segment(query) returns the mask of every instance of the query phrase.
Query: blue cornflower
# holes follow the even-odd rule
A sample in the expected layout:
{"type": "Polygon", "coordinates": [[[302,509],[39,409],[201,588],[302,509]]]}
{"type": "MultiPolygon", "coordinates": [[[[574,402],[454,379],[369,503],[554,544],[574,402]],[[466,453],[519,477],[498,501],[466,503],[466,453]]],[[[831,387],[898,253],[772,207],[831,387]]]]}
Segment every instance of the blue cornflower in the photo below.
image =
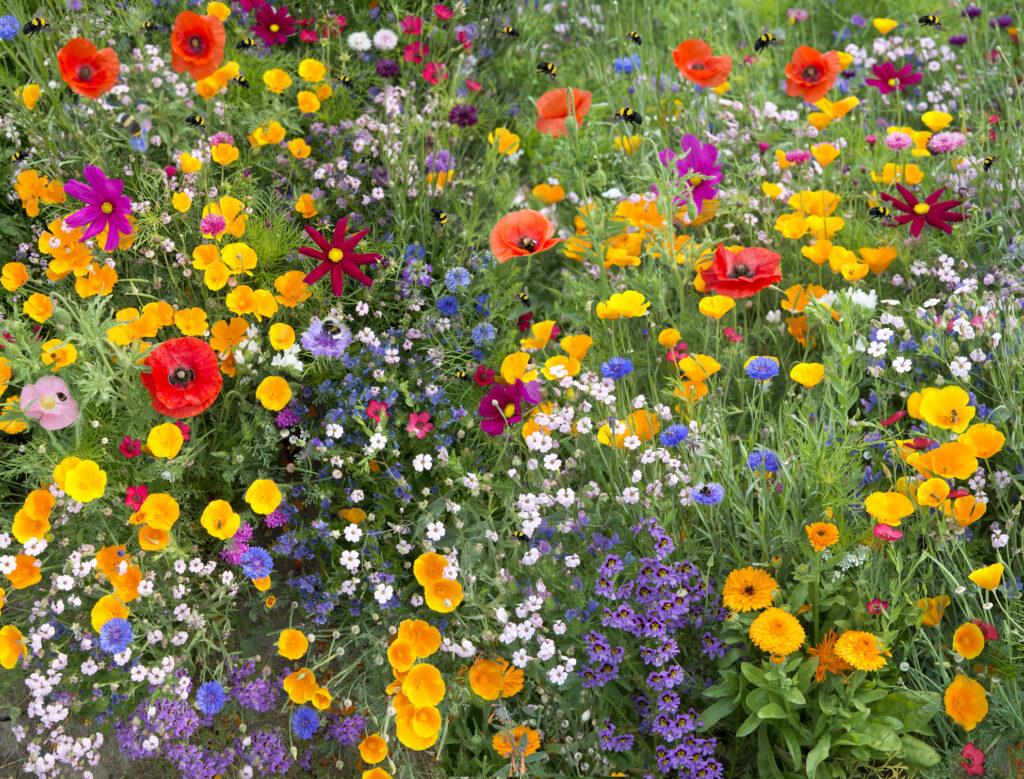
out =
{"type": "Polygon", "coordinates": [[[134,637],[131,625],[125,618],[113,618],[104,623],[100,631],[99,644],[101,649],[110,654],[118,654],[124,651],[130,644],[134,637]]]}
{"type": "Polygon", "coordinates": [[[239,561],[243,568],[243,572],[246,577],[252,579],[259,579],[269,576],[273,568],[273,562],[269,553],[263,548],[256,546],[252,546],[241,555],[239,561]]]}
{"type": "Polygon", "coordinates": [[[310,739],[316,732],[319,727],[320,723],[319,717],[314,709],[308,706],[301,706],[292,714],[291,723],[292,730],[299,739],[304,740],[310,739]]]}
{"type": "Polygon", "coordinates": [[[198,688],[195,698],[197,708],[205,714],[211,716],[216,714],[221,711],[227,701],[227,697],[224,688],[219,682],[211,680],[203,684],[198,688]]]}
{"type": "Polygon", "coordinates": [[[472,277],[467,269],[463,268],[455,268],[448,271],[445,276],[444,282],[448,290],[452,291],[469,286],[472,277]]]}
{"type": "Polygon", "coordinates": [[[601,365],[601,373],[604,378],[608,379],[617,380],[623,378],[633,372],[633,364],[630,359],[621,357],[612,357],[601,365]]]}
{"type": "Polygon", "coordinates": [[[346,350],[352,342],[353,337],[349,329],[341,323],[333,319],[321,320],[314,316],[310,321],[307,329],[302,335],[300,341],[303,348],[315,357],[324,357],[338,359],[344,356],[346,350]]]}
{"type": "Polygon", "coordinates": [[[482,323],[475,326],[471,333],[471,338],[475,344],[480,345],[494,340],[496,333],[495,328],[489,323],[482,323]]]}
{"type": "Polygon", "coordinates": [[[13,15],[5,15],[0,18],[0,40],[7,41],[14,39],[19,33],[21,26],[17,18],[13,15]]]}
{"type": "Polygon", "coordinates": [[[660,433],[660,440],[663,445],[667,447],[675,446],[685,441],[689,434],[689,430],[685,425],[679,424],[673,424],[660,433]]]}
{"type": "Polygon", "coordinates": [[[635,52],[628,57],[617,58],[613,62],[614,69],[617,74],[628,75],[633,73],[637,69],[641,68],[641,61],[639,55],[635,52]]]}
{"type": "Polygon", "coordinates": [[[446,316],[454,316],[458,311],[458,301],[453,295],[447,295],[440,298],[436,304],[437,310],[446,316]]]}
{"type": "Polygon", "coordinates": [[[766,356],[756,356],[748,359],[745,364],[745,371],[747,376],[752,379],[759,381],[768,381],[776,377],[779,373],[779,362],[777,358],[766,356]]]}
{"type": "Polygon", "coordinates": [[[721,484],[712,482],[710,483],[695,485],[692,494],[694,500],[703,505],[713,506],[718,504],[724,499],[725,491],[721,484]]]}
{"type": "Polygon", "coordinates": [[[781,468],[781,464],[777,454],[773,451],[769,449],[756,449],[749,454],[747,460],[748,467],[754,471],[762,470],[771,473],[777,473],[781,468]]]}

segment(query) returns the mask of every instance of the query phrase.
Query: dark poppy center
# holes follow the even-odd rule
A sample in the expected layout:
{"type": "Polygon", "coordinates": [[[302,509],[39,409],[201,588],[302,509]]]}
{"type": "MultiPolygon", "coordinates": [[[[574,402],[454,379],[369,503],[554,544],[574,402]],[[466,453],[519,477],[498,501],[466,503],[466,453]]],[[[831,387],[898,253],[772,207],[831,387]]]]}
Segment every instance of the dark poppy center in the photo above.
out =
{"type": "Polygon", "coordinates": [[[691,63],[690,67],[692,70],[701,71],[705,69],[705,64],[701,62],[691,63]]]}
{"type": "Polygon", "coordinates": [[[79,81],[89,81],[94,74],[94,70],[91,65],[85,64],[79,66],[77,73],[77,77],[79,81]]]}
{"type": "Polygon", "coordinates": [[[731,269],[728,274],[728,278],[754,278],[754,271],[748,266],[744,264],[738,264],[731,269]]]}
{"type": "Polygon", "coordinates": [[[537,240],[528,236],[524,236],[519,239],[518,243],[519,247],[529,252],[533,252],[536,248],[538,244],[537,240]]]}
{"type": "Polygon", "coordinates": [[[195,378],[195,374],[192,369],[184,366],[178,366],[170,371],[168,377],[168,382],[175,387],[184,387],[191,383],[195,378]]]}
{"type": "Polygon", "coordinates": [[[802,72],[802,77],[805,81],[812,82],[818,81],[821,77],[822,74],[820,69],[815,66],[807,66],[802,72]]]}
{"type": "Polygon", "coordinates": [[[190,48],[195,54],[199,54],[203,53],[205,46],[204,41],[198,36],[193,36],[188,39],[188,44],[190,48]]]}

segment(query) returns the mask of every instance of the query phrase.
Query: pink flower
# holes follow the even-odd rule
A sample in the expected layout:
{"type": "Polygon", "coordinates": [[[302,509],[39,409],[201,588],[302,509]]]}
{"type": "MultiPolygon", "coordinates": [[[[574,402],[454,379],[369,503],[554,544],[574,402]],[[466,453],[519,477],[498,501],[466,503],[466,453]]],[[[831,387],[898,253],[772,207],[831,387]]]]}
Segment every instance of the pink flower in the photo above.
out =
{"type": "Polygon", "coordinates": [[[892,542],[900,540],[903,536],[902,532],[896,528],[882,523],[879,523],[874,526],[873,533],[875,537],[885,541],[892,542]]]}
{"type": "Polygon", "coordinates": [[[412,36],[419,36],[422,32],[422,28],[423,20],[419,16],[408,15],[400,20],[400,26],[403,33],[412,36]]]}
{"type": "Polygon", "coordinates": [[[58,430],[66,428],[75,423],[79,416],[79,408],[65,381],[57,376],[45,376],[32,384],[24,386],[20,398],[20,410],[28,417],[36,421],[46,430],[58,430]]]}
{"type": "Polygon", "coordinates": [[[318,41],[320,36],[315,30],[309,29],[304,29],[299,32],[298,37],[301,42],[310,43],[314,43],[318,41]]]}
{"type": "Polygon", "coordinates": [[[435,62],[428,62],[424,67],[422,75],[425,80],[432,85],[436,85],[442,80],[447,79],[447,73],[444,64],[435,62]]]}
{"type": "Polygon", "coordinates": [[[466,79],[466,88],[473,92],[478,92],[482,89],[482,85],[478,82],[471,79],[466,79]]]}
{"type": "Polygon", "coordinates": [[[430,421],[430,416],[429,412],[414,412],[409,415],[409,419],[406,428],[406,432],[421,440],[435,427],[430,421]]]}
{"type": "Polygon", "coordinates": [[[433,7],[433,11],[436,16],[444,22],[452,17],[453,13],[448,7],[442,4],[435,4],[433,7]]]}
{"type": "Polygon", "coordinates": [[[983,751],[977,748],[973,743],[969,742],[964,745],[961,755],[962,759],[961,766],[969,776],[984,776],[985,772],[984,765],[985,756],[983,751]]]}
{"type": "Polygon", "coordinates": [[[680,341],[666,352],[666,358],[669,362],[676,363],[688,356],[687,346],[686,342],[680,341]]]}
{"type": "Polygon", "coordinates": [[[971,622],[980,628],[986,641],[995,641],[999,639],[999,634],[995,626],[982,620],[976,618],[971,620],[971,622]]]}
{"type": "Polygon", "coordinates": [[[131,485],[126,488],[126,495],[123,502],[134,511],[138,511],[148,496],[148,488],[144,485],[131,485]]]}
{"type": "Polygon", "coordinates": [[[726,326],[723,330],[723,336],[729,340],[733,342],[738,343],[743,340],[743,336],[737,331],[731,327],[726,326]]]}
{"type": "Polygon", "coordinates": [[[417,64],[423,61],[425,57],[429,55],[429,46],[421,41],[415,41],[403,47],[403,59],[408,62],[417,64]]]}
{"type": "Polygon", "coordinates": [[[141,447],[142,441],[126,435],[119,446],[120,453],[126,458],[131,459],[140,455],[142,451],[141,447]]]}
{"type": "Polygon", "coordinates": [[[191,429],[189,425],[180,420],[174,420],[173,422],[180,430],[183,436],[183,440],[187,442],[190,440],[190,435],[191,429]]]}
{"type": "Polygon", "coordinates": [[[387,404],[375,399],[369,402],[365,412],[369,418],[376,422],[380,423],[382,416],[386,415],[388,408],[387,404]]]}
{"type": "Polygon", "coordinates": [[[874,615],[880,614],[889,608],[889,602],[878,598],[875,598],[866,604],[866,609],[869,614],[874,615]]]}
{"type": "Polygon", "coordinates": [[[478,385],[482,387],[490,386],[495,383],[495,371],[481,364],[477,366],[473,378],[474,382],[478,385]]]}

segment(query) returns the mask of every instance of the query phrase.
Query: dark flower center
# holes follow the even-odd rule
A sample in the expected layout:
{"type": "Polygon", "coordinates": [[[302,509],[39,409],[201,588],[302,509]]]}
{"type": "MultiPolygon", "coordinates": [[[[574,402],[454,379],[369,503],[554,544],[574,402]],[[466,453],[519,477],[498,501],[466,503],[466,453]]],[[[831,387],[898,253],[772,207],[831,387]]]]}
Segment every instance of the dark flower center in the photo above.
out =
{"type": "Polygon", "coordinates": [[[192,36],[188,41],[189,48],[196,54],[201,54],[205,49],[205,42],[198,36],[192,36]]]}
{"type": "Polygon", "coordinates": [[[744,264],[738,264],[731,269],[728,274],[728,278],[753,278],[755,274],[751,268],[744,264]]]}
{"type": "Polygon", "coordinates": [[[693,63],[689,66],[692,70],[701,71],[705,69],[705,65],[701,62],[696,62],[698,63],[693,63]]]}
{"type": "Polygon", "coordinates": [[[519,239],[518,243],[519,247],[529,252],[533,252],[536,248],[538,244],[537,240],[528,236],[524,236],[519,239]]]}
{"type": "Polygon", "coordinates": [[[92,77],[94,73],[94,69],[90,65],[84,64],[79,66],[77,73],[78,80],[83,81],[89,81],[92,77]]]}
{"type": "Polygon", "coordinates": [[[184,366],[179,366],[170,371],[168,378],[168,382],[175,387],[185,387],[195,379],[195,374],[193,370],[184,366]]]}
{"type": "Polygon", "coordinates": [[[745,595],[749,596],[753,596],[755,593],[755,588],[751,585],[747,585],[743,591],[745,595]]]}
{"type": "Polygon", "coordinates": [[[822,74],[820,69],[815,66],[808,66],[802,71],[801,76],[805,81],[811,82],[815,82],[820,79],[822,74]]]}

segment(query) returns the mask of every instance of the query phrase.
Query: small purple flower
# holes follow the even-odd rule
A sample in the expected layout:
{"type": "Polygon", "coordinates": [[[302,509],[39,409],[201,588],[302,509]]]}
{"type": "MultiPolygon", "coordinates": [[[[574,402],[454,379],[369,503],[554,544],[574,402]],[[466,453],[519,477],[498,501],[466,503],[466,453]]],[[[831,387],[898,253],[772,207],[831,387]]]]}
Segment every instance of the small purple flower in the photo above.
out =
{"type": "Polygon", "coordinates": [[[107,235],[104,250],[110,252],[118,248],[120,241],[119,234],[129,235],[134,231],[126,216],[131,212],[132,202],[123,192],[124,180],[108,178],[98,166],[86,165],[82,173],[89,184],[76,180],[69,181],[65,187],[66,193],[86,204],[86,207],[66,217],[65,221],[69,227],[75,228],[88,225],[82,236],[83,241],[98,235],[106,229],[107,235]]]}
{"type": "Polygon", "coordinates": [[[441,149],[427,155],[425,162],[425,167],[428,172],[437,173],[445,172],[454,169],[455,165],[454,157],[449,150],[441,149]]]}
{"type": "Polygon", "coordinates": [[[980,17],[982,14],[982,10],[979,6],[971,5],[962,11],[961,15],[967,18],[974,19],[980,17]]]}
{"type": "Polygon", "coordinates": [[[450,123],[463,128],[474,126],[478,120],[477,110],[472,104],[457,104],[451,110],[449,116],[450,123]]]}
{"type": "Polygon", "coordinates": [[[699,214],[705,201],[717,198],[718,191],[716,185],[722,181],[722,172],[717,163],[718,149],[714,144],[702,144],[695,135],[687,134],[682,137],[680,144],[683,154],[678,157],[672,149],[665,149],[659,155],[660,162],[667,167],[674,160],[678,177],[686,180],[691,190],[691,198],[699,214]]]}
{"type": "Polygon", "coordinates": [[[397,77],[400,71],[400,67],[398,62],[389,58],[382,58],[376,62],[375,67],[377,73],[380,77],[390,79],[397,77]]]}
{"type": "Polygon", "coordinates": [[[955,46],[962,46],[966,44],[969,38],[965,35],[953,35],[948,38],[949,44],[955,46]]]}
{"type": "Polygon", "coordinates": [[[1004,14],[994,18],[989,21],[989,26],[995,28],[1004,29],[1010,27],[1013,23],[1012,15],[1004,14]]]}

